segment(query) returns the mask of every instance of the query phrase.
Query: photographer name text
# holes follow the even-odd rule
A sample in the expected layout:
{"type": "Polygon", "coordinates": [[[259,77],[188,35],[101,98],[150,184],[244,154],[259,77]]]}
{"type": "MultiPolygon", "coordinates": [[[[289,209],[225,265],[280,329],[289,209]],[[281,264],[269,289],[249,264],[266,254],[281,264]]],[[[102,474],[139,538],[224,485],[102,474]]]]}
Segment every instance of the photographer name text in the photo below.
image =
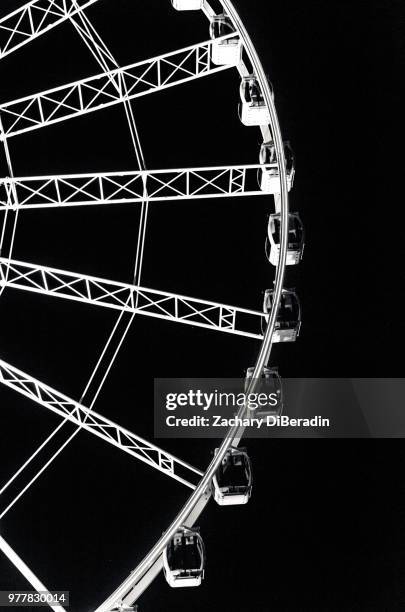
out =
{"type": "Polygon", "coordinates": [[[239,426],[244,428],[249,427],[259,429],[266,427],[295,428],[330,428],[330,420],[319,416],[315,416],[311,418],[292,418],[288,416],[276,416],[268,415],[264,417],[236,417],[226,418],[221,415],[199,416],[194,416],[186,418],[181,418],[171,415],[166,417],[166,423],[167,427],[178,428],[205,428],[214,427],[219,428],[223,427],[226,428],[239,426]]]}

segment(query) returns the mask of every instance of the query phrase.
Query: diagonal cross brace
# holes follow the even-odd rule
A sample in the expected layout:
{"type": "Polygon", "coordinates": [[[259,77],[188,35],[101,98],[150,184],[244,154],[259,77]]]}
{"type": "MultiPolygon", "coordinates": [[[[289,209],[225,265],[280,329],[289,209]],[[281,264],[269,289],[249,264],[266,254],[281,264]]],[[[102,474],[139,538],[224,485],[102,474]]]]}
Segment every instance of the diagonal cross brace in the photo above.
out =
{"type": "Polygon", "coordinates": [[[75,424],[81,428],[129,454],[133,457],[189,487],[194,489],[201,476],[202,472],[135,434],[73,400],[33,377],[0,359],[0,383],[75,424]]]}

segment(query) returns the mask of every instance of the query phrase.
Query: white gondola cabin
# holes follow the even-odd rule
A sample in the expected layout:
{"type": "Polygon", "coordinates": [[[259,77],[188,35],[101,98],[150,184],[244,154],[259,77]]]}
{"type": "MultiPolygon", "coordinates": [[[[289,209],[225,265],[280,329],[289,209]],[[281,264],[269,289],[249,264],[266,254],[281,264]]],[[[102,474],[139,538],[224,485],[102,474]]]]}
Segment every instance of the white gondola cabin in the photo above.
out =
{"type": "Polygon", "coordinates": [[[172,1],[172,5],[176,10],[181,11],[185,11],[198,10],[202,9],[203,4],[203,0],[170,0],[172,1]]]}
{"type": "Polygon", "coordinates": [[[240,89],[240,95],[241,99],[240,108],[240,119],[243,124],[247,126],[262,126],[270,124],[270,115],[268,107],[264,99],[262,91],[258,80],[255,74],[242,78],[240,89]]]}
{"type": "Polygon", "coordinates": [[[194,528],[190,529],[183,526],[175,535],[164,551],[163,556],[163,568],[165,577],[169,585],[174,588],[191,587],[195,587],[200,586],[204,578],[205,565],[206,561],[205,550],[203,541],[198,529],[194,528]]]}
{"type": "MultiPolygon", "coordinates": [[[[268,396],[273,395],[276,401],[273,406],[269,404],[265,406],[259,406],[254,412],[255,416],[259,418],[276,417],[282,415],[283,407],[282,380],[277,368],[272,368],[264,367],[256,388],[254,393],[259,394],[263,393],[268,396]]],[[[246,393],[254,375],[255,368],[253,367],[247,369],[245,385],[245,391],[246,393]]]]}
{"type": "MultiPolygon", "coordinates": [[[[305,244],[305,237],[304,226],[298,213],[289,213],[289,220],[288,246],[287,257],[287,265],[295,265],[299,264],[303,256],[305,244]]],[[[279,262],[280,253],[281,229],[281,214],[274,214],[269,217],[268,236],[266,242],[266,255],[269,261],[272,265],[277,266],[279,262]]]]}
{"type": "MultiPolygon", "coordinates": [[[[277,343],[290,342],[294,342],[297,338],[300,332],[302,315],[301,314],[301,307],[299,299],[295,291],[285,289],[282,293],[281,304],[277,316],[273,337],[273,342],[277,343]]],[[[268,321],[272,308],[274,299],[274,290],[269,289],[265,292],[263,308],[266,320],[268,321]]]]}
{"type": "Polygon", "coordinates": [[[245,449],[230,448],[226,454],[213,479],[214,498],[217,503],[222,506],[239,505],[245,504],[250,500],[252,489],[252,475],[251,462],[245,449]]]}
{"type": "MultiPolygon", "coordinates": [[[[276,194],[281,193],[279,169],[277,163],[277,158],[274,143],[272,142],[267,142],[262,144],[260,152],[260,164],[267,165],[273,165],[273,167],[259,170],[259,185],[261,190],[267,193],[276,194]]],[[[290,145],[287,141],[284,145],[284,151],[286,163],[286,170],[288,190],[290,191],[293,186],[295,175],[295,157],[290,145]]]]}
{"type": "Polygon", "coordinates": [[[216,65],[225,65],[236,66],[240,63],[242,50],[242,43],[239,37],[237,36],[223,40],[217,40],[220,38],[236,32],[230,19],[227,15],[223,14],[214,17],[211,22],[210,27],[210,36],[213,41],[211,55],[212,62],[216,65]]]}

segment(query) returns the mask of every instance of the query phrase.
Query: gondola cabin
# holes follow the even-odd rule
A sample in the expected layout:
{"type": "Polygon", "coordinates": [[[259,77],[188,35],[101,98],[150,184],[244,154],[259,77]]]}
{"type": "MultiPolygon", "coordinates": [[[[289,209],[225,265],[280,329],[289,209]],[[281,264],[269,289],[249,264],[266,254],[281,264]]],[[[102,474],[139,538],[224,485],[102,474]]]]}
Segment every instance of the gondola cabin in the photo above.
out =
{"type": "Polygon", "coordinates": [[[195,587],[200,586],[204,578],[205,564],[206,561],[204,543],[198,529],[190,529],[183,526],[175,535],[164,551],[163,556],[163,568],[165,577],[169,585],[174,588],[191,587],[195,587]]]}
{"type": "Polygon", "coordinates": [[[258,80],[255,75],[251,75],[242,78],[240,89],[240,96],[241,100],[239,113],[241,122],[247,126],[262,126],[270,124],[270,115],[268,107],[266,103],[258,80]]]}
{"type": "Polygon", "coordinates": [[[222,506],[239,505],[245,504],[249,501],[252,490],[252,477],[251,462],[245,449],[230,448],[226,454],[213,479],[214,498],[217,503],[222,506]]]}
{"type": "Polygon", "coordinates": [[[203,0],[170,0],[172,1],[172,5],[176,10],[181,11],[199,10],[202,9],[203,5],[203,0]]]}
{"type": "MultiPolygon", "coordinates": [[[[295,265],[299,264],[303,256],[305,240],[304,226],[298,213],[290,213],[289,218],[288,247],[287,254],[287,265],[295,265]]],[[[277,266],[279,262],[280,255],[281,229],[281,218],[280,214],[274,214],[269,217],[268,236],[266,242],[266,254],[269,261],[272,265],[277,266]]]]}
{"type": "Polygon", "coordinates": [[[227,15],[223,14],[214,17],[211,22],[210,27],[210,36],[213,41],[212,45],[211,56],[212,62],[216,65],[223,65],[236,66],[240,63],[242,50],[242,43],[239,37],[237,36],[223,40],[217,40],[223,37],[236,32],[230,19],[227,15]]]}
{"type": "MultiPolygon", "coordinates": [[[[272,167],[259,170],[259,185],[261,190],[267,193],[276,194],[281,192],[280,177],[275,147],[273,142],[267,142],[262,144],[260,152],[260,164],[272,167]]],[[[286,165],[287,186],[289,191],[292,189],[294,183],[295,173],[295,157],[293,152],[289,143],[284,143],[284,150],[286,165]]]]}
{"type": "MultiPolygon", "coordinates": [[[[253,392],[258,395],[263,393],[269,397],[270,395],[275,397],[277,402],[273,406],[270,401],[267,406],[258,406],[254,411],[254,416],[260,418],[274,417],[281,416],[283,411],[283,404],[282,381],[277,368],[272,368],[264,367],[262,373],[253,392]]],[[[253,366],[246,371],[245,392],[247,392],[254,375],[255,368],[253,366]]]]}
{"type": "MultiPolygon", "coordinates": [[[[295,291],[285,289],[282,293],[281,302],[276,321],[273,337],[273,342],[277,343],[290,342],[295,342],[300,332],[301,324],[301,307],[299,299],[295,291]]],[[[274,290],[269,289],[265,293],[263,310],[264,308],[265,319],[268,321],[273,306],[274,296],[274,290]]]]}

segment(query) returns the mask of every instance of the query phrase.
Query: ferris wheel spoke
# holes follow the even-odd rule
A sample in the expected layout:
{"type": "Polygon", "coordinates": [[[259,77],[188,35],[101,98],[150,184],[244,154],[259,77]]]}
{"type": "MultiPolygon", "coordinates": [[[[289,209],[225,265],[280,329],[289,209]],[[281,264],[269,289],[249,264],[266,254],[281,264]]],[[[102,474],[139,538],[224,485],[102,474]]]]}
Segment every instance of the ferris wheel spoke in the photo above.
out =
{"type": "Polygon", "coordinates": [[[76,15],[99,0],[34,0],[27,3],[18,9],[0,19],[0,59],[8,55],[19,48],[35,39],[60,24],[74,15],[76,15]]]}
{"type": "MultiPolygon", "coordinates": [[[[32,587],[39,593],[44,592],[48,592],[48,590],[28,566],[7,542],[4,538],[0,536],[0,549],[3,553],[20,572],[32,587]]],[[[49,607],[56,612],[66,612],[64,608],[60,605],[53,605],[48,603],[49,607]]]]}
{"type": "Polygon", "coordinates": [[[80,404],[33,377],[0,359],[0,383],[25,396],[83,429],[125,452],[133,457],[189,487],[194,489],[203,473],[199,470],[117,424],[80,404]]]}
{"type": "MultiPolygon", "coordinates": [[[[112,69],[119,68],[118,64],[111,52],[107,47],[102,39],[97,32],[83,10],[70,16],[70,21],[99,64],[103,71],[107,72],[112,69]]],[[[78,0],[72,0],[75,5],[78,0]]]]}
{"type": "MultiPolygon", "coordinates": [[[[0,105],[0,113],[3,123],[1,138],[13,136],[82,115],[133,99],[201,78],[228,69],[230,65],[218,66],[212,63],[211,54],[212,40],[133,64],[59,87],[0,105]]],[[[235,37],[235,33],[222,38],[235,37]]]]}
{"type": "MultiPolygon", "coordinates": [[[[85,13],[82,12],[70,20],[83,40],[105,73],[110,74],[110,70],[119,69],[119,65],[114,56],[85,13]]],[[[114,85],[119,93],[121,86],[124,93],[123,105],[139,170],[146,171],[146,167],[143,149],[141,144],[129,93],[129,89],[125,74],[122,74],[121,83],[117,86],[116,82],[112,79],[113,87],[114,85]]],[[[142,275],[146,234],[149,215],[149,202],[144,192],[145,197],[140,200],[141,204],[141,210],[134,270],[134,284],[140,284],[142,275]]],[[[114,193],[118,192],[121,186],[117,185],[114,193]]],[[[101,179],[99,188],[103,187],[101,179]]],[[[129,185],[125,185],[126,192],[129,185]]],[[[104,198],[104,193],[100,193],[104,198]]],[[[127,195],[132,192],[128,191],[127,195]]]]}
{"type": "Polygon", "coordinates": [[[279,173],[277,163],[268,165],[249,165],[229,166],[124,172],[120,173],[61,175],[38,177],[0,179],[0,207],[17,210],[56,207],[69,207],[93,205],[138,203],[146,200],[161,202],[165,201],[258,196],[279,193],[280,189],[279,173]],[[265,174],[269,178],[265,181],[258,180],[258,173],[265,174]]]}
{"type": "Polygon", "coordinates": [[[144,157],[134,116],[132,109],[131,102],[128,96],[128,89],[124,73],[121,78],[121,82],[116,82],[110,72],[120,68],[116,59],[101,37],[84,11],[82,11],[74,15],[69,19],[93,55],[105,74],[108,76],[113,86],[120,94],[123,89],[124,94],[123,103],[139,168],[144,171],[145,167],[144,157]]]}
{"type": "Polygon", "coordinates": [[[94,277],[8,259],[0,257],[0,287],[12,288],[123,311],[131,312],[146,316],[256,339],[263,339],[262,329],[267,316],[261,312],[210,301],[202,300],[185,296],[94,277]]]}

